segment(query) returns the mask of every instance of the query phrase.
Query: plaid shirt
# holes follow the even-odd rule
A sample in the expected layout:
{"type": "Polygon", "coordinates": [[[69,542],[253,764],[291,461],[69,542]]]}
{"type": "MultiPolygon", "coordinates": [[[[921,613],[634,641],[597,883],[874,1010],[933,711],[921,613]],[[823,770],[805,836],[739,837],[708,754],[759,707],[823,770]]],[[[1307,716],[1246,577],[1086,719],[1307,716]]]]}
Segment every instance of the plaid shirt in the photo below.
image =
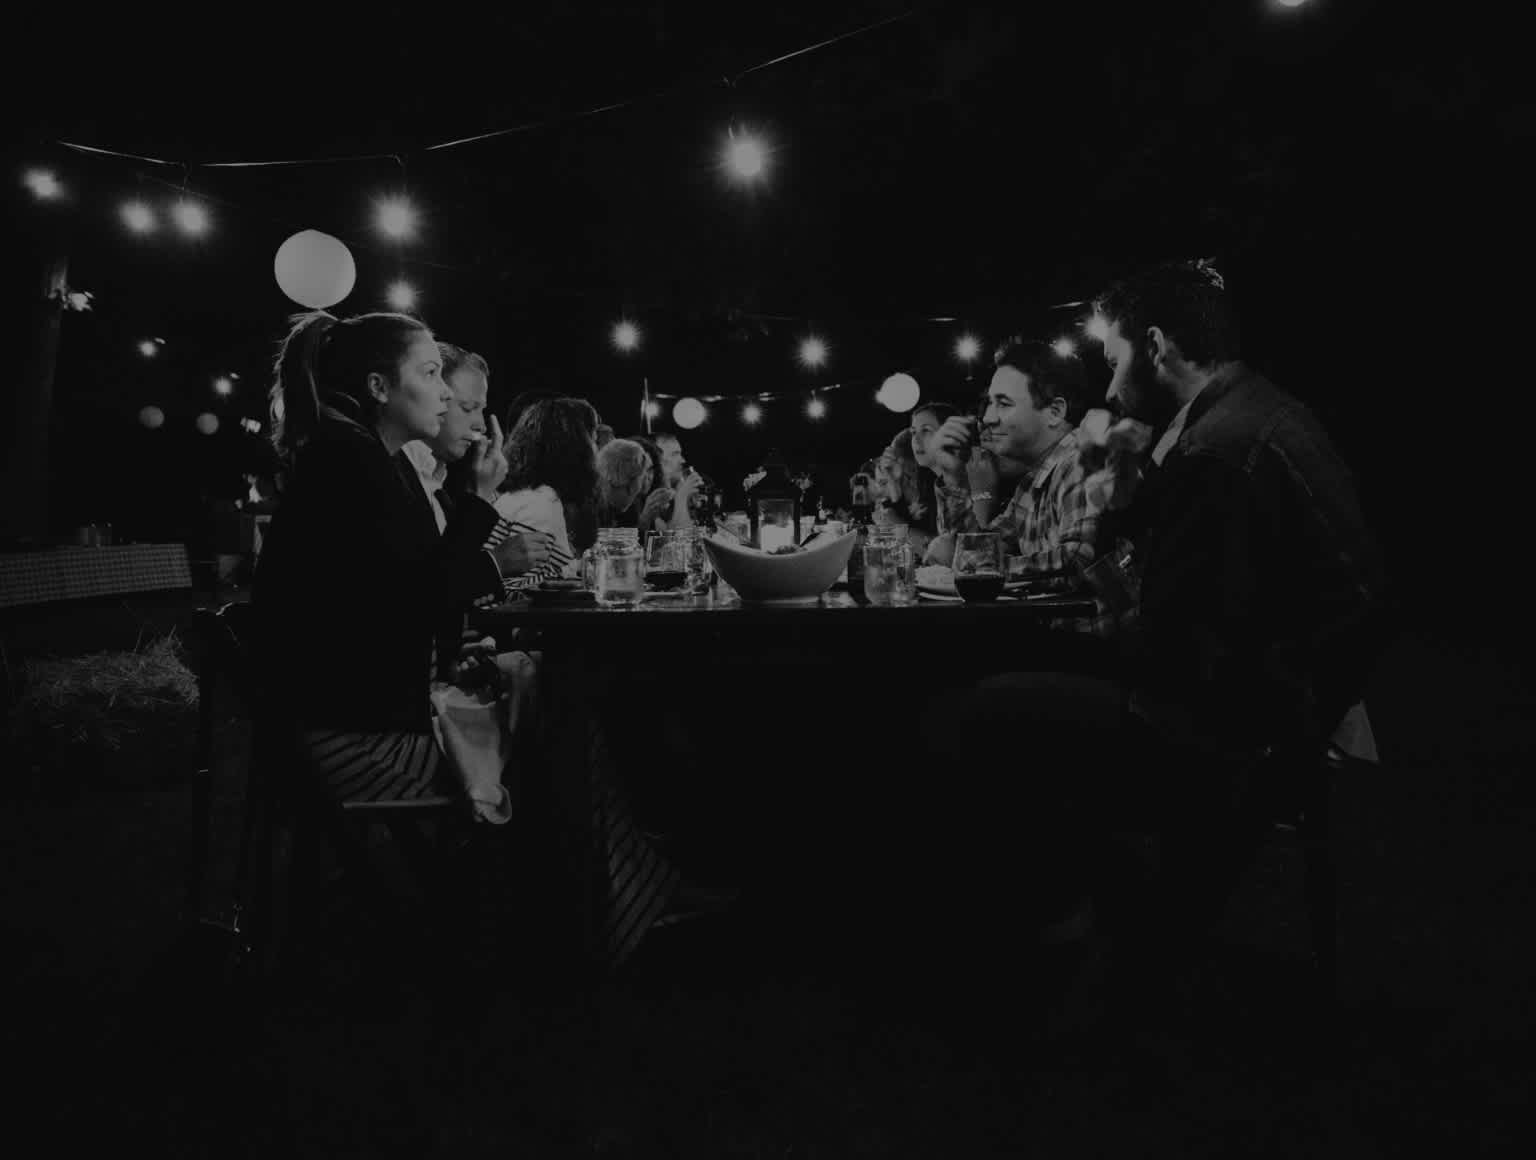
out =
{"type": "Polygon", "coordinates": [[[940,483],[937,489],[947,531],[958,533],[982,531],[999,532],[1007,545],[1009,576],[1024,576],[1059,572],[1072,573],[1091,564],[1099,554],[1099,521],[1101,512],[1112,502],[1115,479],[1104,471],[1091,471],[1082,454],[1076,432],[1072,430],[1057,443],[1027,485],[1018,487],[1006,508],[983,526],[972,510],[969,488],[952,488],[940,483]]]}

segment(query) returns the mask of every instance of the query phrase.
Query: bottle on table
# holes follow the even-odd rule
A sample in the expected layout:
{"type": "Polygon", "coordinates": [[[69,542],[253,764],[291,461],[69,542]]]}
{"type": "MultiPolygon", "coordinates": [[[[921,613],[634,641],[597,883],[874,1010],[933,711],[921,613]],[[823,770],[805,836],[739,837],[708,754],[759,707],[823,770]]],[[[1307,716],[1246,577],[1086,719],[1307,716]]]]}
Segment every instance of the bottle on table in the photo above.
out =
{"type": "Polygon", "coordinates": [[[850,556],[847,572],[847,585],[850,595],[860,603],[866,603],[864,551],[874,520],[874,504],[873,481],[862,472],[853,477],[850,529],[858,533],[850,556]]]}

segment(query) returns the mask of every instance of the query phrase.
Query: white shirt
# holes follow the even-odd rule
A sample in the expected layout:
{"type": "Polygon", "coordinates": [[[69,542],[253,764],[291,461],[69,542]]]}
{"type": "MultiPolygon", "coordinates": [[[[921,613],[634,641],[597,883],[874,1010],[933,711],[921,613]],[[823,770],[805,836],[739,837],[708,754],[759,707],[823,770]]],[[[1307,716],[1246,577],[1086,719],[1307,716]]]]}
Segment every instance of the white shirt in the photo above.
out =
{"type": "Polygon", "coordinates": [[[447,465],[439,460],[428,444],[418,439],[405,443],[402,449],[412,464],[431,505],[440,534],[446,529],[447,515],[439,502],[437,493],[443,487],[446,477],[447,465]]]}

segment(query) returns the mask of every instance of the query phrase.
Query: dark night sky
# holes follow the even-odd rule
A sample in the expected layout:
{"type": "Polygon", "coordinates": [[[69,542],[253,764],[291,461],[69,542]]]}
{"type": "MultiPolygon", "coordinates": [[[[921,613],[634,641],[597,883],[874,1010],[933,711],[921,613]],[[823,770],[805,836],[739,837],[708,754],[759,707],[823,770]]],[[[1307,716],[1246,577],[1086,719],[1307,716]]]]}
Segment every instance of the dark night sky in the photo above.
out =
{"type": "Polygon", "coordinates": [[[53,164],[72,192],[68,204],[37,206],[13,180],[7,212],[21,239],[67,235],[73,284],[97,294],[95,311],[65,317],[58,413],[94,454],[57,494],[58,519],[80,523],[91,503],[142,503],[166,470],[199,477],[236,459],[239,438],[190,433],[215,372],[238,370],[242,387],[223,413],[261,414],[264,368],[289,308],[270,276],[273,251],[294,230],[313,227],[346,238],[359,262],[358,286],[341,311],[378,307],[383,284],[402,270],[422,293],[421,314],[444,336],[487,354],[497,404],[526,386],[555,385],[587,395],[622,432],[634,426],[641,374],[659,391],[723,394],[847,382],[819,427],[782,402],[750,433],[724,407],[686,441],[691,457],[724,481],[739,480],[771,440],[799,460],[847,465],[872,453],[903,423],[869,398],[880,377],[905,368],[933,395],[966,388],[950,350],[959,326],[923,320],[953,314],[989,341],[1020,329],[1051,338],[1074,319],[1047,306],[1088,297],[1112,275],[1154,258],[1217,255],[1244,312],[1250,360],[1317,406],[1335,428],[1389,537],[1411,544],[1422,516],[1400,494],[1492,400],[1505,423],[1532,417],[1526,393],[1497,387],[1523,360],[1502,350],[1530,258],[1528,189],[1516,173],[1536,130],[1512,31],[1470,19],[1476,8],[1317,0],[1297,13],[1257,0],[1136,4],[934,6],[845,42],[736,78],[750,66],[907,9],[899,4],[721,5],[549,6],[545,14],[446,6],[282,15],[276,7],[36,16],[20,41],[57,60],[46,83],[23,75],[11,105],[26,109],[13,162],[53,164]],[[163,204],[183,179],[213,203],[214,231],[204,242],[129,238],[114,216],[127,194],[163,204]],[[722,182],[714,156],[730,117],[761,128],[775,147],[770,181],[751,194],[722,182]],[[425,217],[421,239],[396,251],[372,235],[369,199],[404,183],[425,217]],[[424,145],[637,97],[632,106],[441,152],[424,145]],[[376,152],[404,159],[265,169],[203,169],[199,162],[376,152]],[[189,170],[73,154],[50,143],[62,139],[192,163],[189,170]],[[625,360],[607,345],[607,327],[626,310],[645,328],[644,351],[625,360]],[[818,379],[795,365],[796,340],[812,326],[828,340],[832,361],[818,379]],[[133,423],[145,401],[171,416],[157,443],[133,423]],[[167,339],[166,357],[149,364],[133,352],[145,334],[167,339]]]}

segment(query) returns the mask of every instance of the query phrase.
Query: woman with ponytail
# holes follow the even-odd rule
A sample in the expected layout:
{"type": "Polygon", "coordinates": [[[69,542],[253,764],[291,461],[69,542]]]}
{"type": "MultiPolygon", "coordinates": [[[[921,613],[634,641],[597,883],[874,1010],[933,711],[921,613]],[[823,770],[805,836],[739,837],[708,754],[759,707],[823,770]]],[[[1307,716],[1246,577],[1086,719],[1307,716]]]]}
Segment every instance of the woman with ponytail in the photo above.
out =
{"type": "Polygon", "coordinates": [[[459,498],[443,535],[401,446],[437,435],[452,396],[441,375],[442,357],[430,329],[403,314],[373,313],[342,319],[318,311],[296,317],[277,358],[272,396],[274,439],[288,469],[287,486],[255,576],[253,598],[273,686],[300,732],[317,776],[338,802],[421,799],[450,787],[432,731],[429,691],[436,630],[477,598],[502,592],[501,555],[512,551],[510,529],[490,505],[506,469],[499,431],[470,454],[476,494],[459,498]]]}
{"type": "MultiPolygon", "coordinates": [[[[508,470],[499,422],[492,416],[490,437],[470,452],[474,494],[456,497],[442,534],[403,444],[436,436],[452,395],[441,379],[441,352],[424,324],[399,314],[368,314],[344,320],[319,312],[297,317],[278,358],[272,406],[278,447],[291,463],[291,479],[258,567],[252,601],[263,618],[262,649],[270,649],[272,687],[280,693],[315,774],[336,801],[412,800],[456,789],[432,731],[430,692],[436,628],[480,598],[502,594],[501,554],[512,564],[511,527],[492,506],[508,470]]],[[[600,731],[583,725],[580,742],[591,746],[590,783],[581,787],[549,787],[541,799],[586,802],[586,809],[553,809],[546,820],[558,833],[552,848],[574,856],[573,879],[590,910],[583,916],[587,942],[608,965],[623,961],[658,919],[716,905],[718,897],[685,884],[635,827],[616,788],[600,731]],[[585,890],[592,875],[607,876],[607,889],[585,890]]],[[[559,399],[544,409],[581,411],[565,499],[587,499],[594,474],[590,406],[559,399]]]]}

